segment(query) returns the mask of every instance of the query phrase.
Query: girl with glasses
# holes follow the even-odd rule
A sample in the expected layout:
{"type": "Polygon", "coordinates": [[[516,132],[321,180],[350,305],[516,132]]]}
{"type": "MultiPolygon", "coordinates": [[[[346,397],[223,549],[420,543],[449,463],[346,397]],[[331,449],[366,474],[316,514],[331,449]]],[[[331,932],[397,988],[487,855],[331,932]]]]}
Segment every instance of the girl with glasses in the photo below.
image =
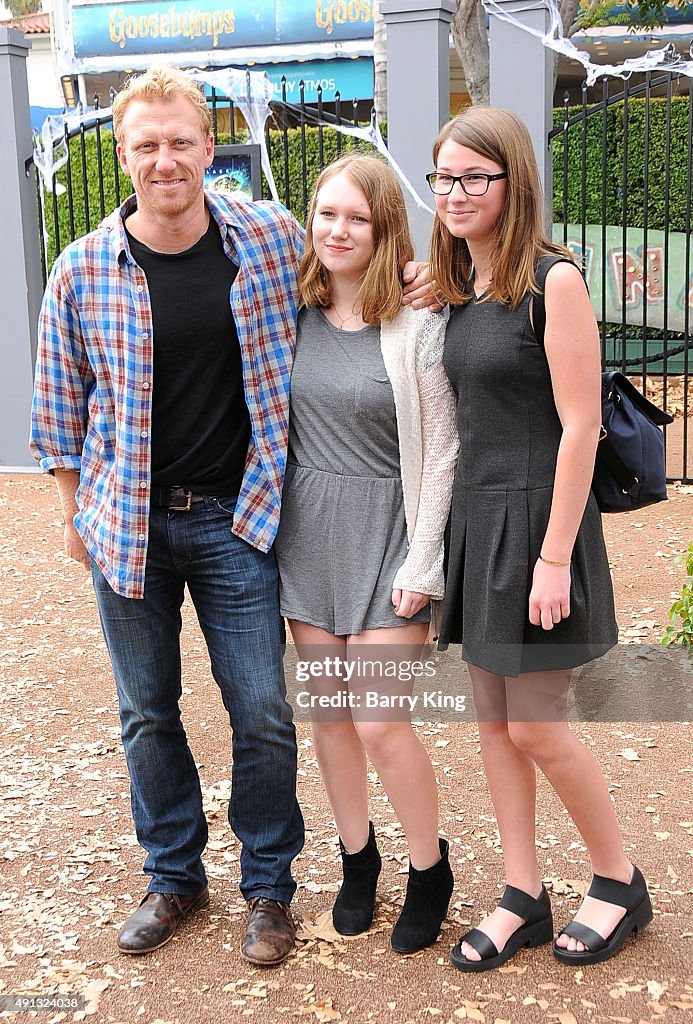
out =
{"type": "Polygon", "coordinates": [[[556,958],[578,968],[617,954],[630,935],[650,923],[652,911],[644,878],[626,857],[605,779],[592,755],[571,732],[565,719],[571,670],[605,653],[618,642],[612,588],[598,508],[590,487],[601,422],[600,348],[596,322],[582,277],[569,252],[546,238],[541,190],[529,132],[516,116],[503,110],[473,107],[444,126],[432,148],[436,171],[428,177],[437,208],[431,248],[431,277],[452,308],[444,348],[444,366],[457,396],[457,420],[461,446],[451,509],[447,585],[441,645],[461,642],[472,680],[485,770],[501,837],[507,885],[499,906],[451,950],[452,963],[463,972],[481,972],[505,963],[521,946],[537,946],[553,938],[551,906],[539,872],[535,846],[536,766],[542,771],[570,813],[588,849],[595,877],[583,904],[552,945],[556,958]],[[533,330],[533,302],[543,290],[547,326],[542,340],[533,330]]]}
{"type": "Polygon", "coordinates": [[[448,513],[458,444],[454,421],[454,397],[441,364],[446,317],[402,306],[402,269],[413,254],[402,191],[391,169],[374,157],[348,156],[324,169],[317,181],[308,216],[305,253],[300,270],[301,308],[291,386],[289,454],[276,549],[280,573],[281,612],[288,619],[301,661],[312,666],[313,744],[339,832],[344,881],[333,910],[334,927],[343,935],[357,935],[370,927],[381,860],[368,814],[367,755],[378,773],[407,837],[410,859],[406,898],[390,940],[395,951],[408,954],[435,942],[454,887],[446,840],[439,839],[436,779],[428,755],[411,728],[406,699],[412,688],[412,662],[419,660],[431,620],[431,601],[443,597],[443,535],[448,513]],[[369,697],[385,701],[369,711],[369,697]]]}

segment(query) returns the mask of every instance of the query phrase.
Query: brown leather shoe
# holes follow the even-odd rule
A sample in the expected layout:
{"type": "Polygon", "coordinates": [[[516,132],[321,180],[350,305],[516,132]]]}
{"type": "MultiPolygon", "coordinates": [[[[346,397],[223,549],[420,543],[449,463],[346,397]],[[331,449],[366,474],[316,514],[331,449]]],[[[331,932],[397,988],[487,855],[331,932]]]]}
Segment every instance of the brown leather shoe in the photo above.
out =
{"type": "Polygon", "coordinates": [[[163,946],[172,938],[180,922],[198,910],[209,905],[209,892],[207,885],[196,894],[189,896],[173,893],[147,893],[139,907],[128,919],[122,927],[118,936],[118,947],[120,952],[133,955],[145,954],[163,946]]]}
{"type": "Polygon", "coordinates": [[[245,933],[241,943],[241,954],[247,961],[259,966],[274,966],[284,961],[294,947],[296,927],[288,904],[263,897],[256,897],[248,901],[248,907],[250,914],[245,933]]]}

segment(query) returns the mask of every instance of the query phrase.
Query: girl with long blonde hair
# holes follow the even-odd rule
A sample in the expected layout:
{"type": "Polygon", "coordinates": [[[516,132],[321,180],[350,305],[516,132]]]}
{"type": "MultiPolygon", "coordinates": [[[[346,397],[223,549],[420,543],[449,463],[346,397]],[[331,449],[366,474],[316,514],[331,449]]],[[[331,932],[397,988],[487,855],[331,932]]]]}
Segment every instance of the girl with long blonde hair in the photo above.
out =
{"type": "MultiPolygon", "coordinates": [[[[441,364],[445,316],[402,307],[402,269],[413,253],[404,200],[396,175],[380,159],[364,156],[348,156],[327,167],[317,180],[309,214],[300,281],[302,302],[292,380],[289,455],[276,548],[281,580],[280,600],[302,661],[331,667],[313,686],[313,696],[345,699],[338,712],[313,715],[313,742],[339,833],[344,880],[333,910],[334,927],[342,934],[358,934],[370,927],[381,860],[368,810],[367,755],[374,767],[407,835],[410,861],[406,898],[390,940],[395,951],[409,953],[435,942],[454,887],[446,840],[439,838],[437,790],[432,765],[407,716],[365,710],[366,691],[384,696],[392,690],[385,665],[408,666],[419,658],[429,629],[432,602],[443,597],[443,539],[457,451],[453,396],[441,364]],[[367,681],[359,674],[367,665],[367,681]]],[[[402,670],[396,696],[412,692],[402,670]]]]}

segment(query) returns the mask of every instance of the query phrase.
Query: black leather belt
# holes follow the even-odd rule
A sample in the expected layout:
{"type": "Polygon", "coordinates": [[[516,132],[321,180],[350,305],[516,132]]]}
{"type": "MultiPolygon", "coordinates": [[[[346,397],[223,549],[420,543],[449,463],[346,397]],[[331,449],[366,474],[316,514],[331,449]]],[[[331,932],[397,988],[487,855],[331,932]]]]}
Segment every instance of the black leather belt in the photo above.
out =
{"type": "Polygon", "coordinates": [[[196,494],[182,487],[168,487],[152,486],[151,491],[151,506],[166,508],[171,511],[190,511],[192,504],[199,502],[204,500],[204,495],[196,494]]]}

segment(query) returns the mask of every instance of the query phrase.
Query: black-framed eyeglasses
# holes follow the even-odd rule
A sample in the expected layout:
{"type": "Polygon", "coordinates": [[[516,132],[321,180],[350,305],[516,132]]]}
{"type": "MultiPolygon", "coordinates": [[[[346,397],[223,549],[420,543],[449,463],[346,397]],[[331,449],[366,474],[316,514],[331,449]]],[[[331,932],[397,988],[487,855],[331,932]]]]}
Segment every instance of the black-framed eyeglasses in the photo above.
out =
{"type": "Polygon", "coordinates": [[[438,172],[431,172],[426,175],[426,179],[433,193],[439,195],[447,195],[451,193],[457,181],[465,193],[472,196],[482,196],[488,191],[489,185],[492,181],[508,178],[507,172],[492,174],[474,172],[461,175],[454,175],[438,172]]]}

